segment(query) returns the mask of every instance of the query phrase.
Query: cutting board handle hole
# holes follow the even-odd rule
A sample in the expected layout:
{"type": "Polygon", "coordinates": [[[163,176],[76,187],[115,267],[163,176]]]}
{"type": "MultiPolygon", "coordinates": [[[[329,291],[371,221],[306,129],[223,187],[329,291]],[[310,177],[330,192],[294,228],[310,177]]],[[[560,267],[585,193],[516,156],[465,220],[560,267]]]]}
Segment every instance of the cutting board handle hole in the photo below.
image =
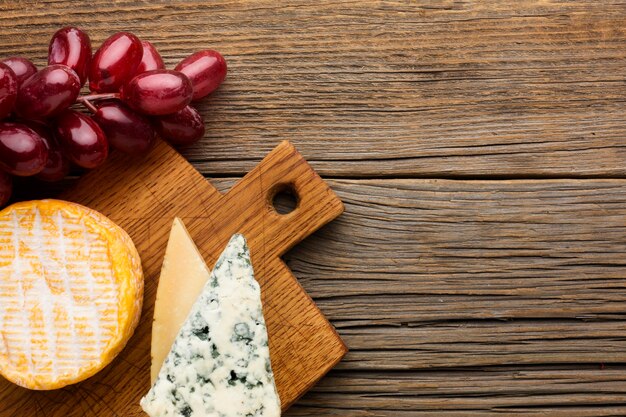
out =
{"type": "Polygon", "coordinates": [[[299,199],[297,192],[292,184],[280,184],[275,187],[270,195],[270,199],[271,205],[278,214],[282,215],[286,215],[294,211],[298,207],[299,199]]]}

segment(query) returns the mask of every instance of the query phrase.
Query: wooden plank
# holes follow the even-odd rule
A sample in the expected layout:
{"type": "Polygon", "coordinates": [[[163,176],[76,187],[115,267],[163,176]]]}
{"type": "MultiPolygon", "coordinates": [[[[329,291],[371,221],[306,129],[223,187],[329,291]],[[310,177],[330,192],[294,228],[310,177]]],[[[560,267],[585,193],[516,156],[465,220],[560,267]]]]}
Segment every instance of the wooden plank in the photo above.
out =
{"type": "Polygon", "coordinates": [[[390,327],[360,326],[340,330],[341,334],[351,351],[337,368],[352,370],[398,370],[499,365],[594,363],[626,363],[626,353],[624,337],[626,333],[626,321],[585,322],[581,321],[525,321],[507,322],[483,322],[441,323],[425,324],[419,327],[390,327]]]}
{"type": "Polygon", "coordinates": [[[314,407],[297,407],[292,411],[287,413],[284,417],[316,417],[321,415],[328,416],[355,417],[416,417],[439,416],[470,417],[479,417],[491,414],[500,416],[531,417],[620,417],[626,414],[626,407],[617,406],[599,407],[588,406],[584,407],[571,407],[555,408],[551,407],[522,409],[524,408],[497,410],[489,410],[485,409],[481,410],[419,410],[410,411],[398,410],[378,410],[372,411],[364,409],[360,410],[351,410],[313,406],[314,407]]]}
{"type": "Polygon", "coordinates": [[[568,322],[564,323],[524,323],[507,325],[492,323],[445,324],[426,326],[417,330],[364,328],[343,331],[342,335],[351,351],[338,368],[347,370],[418,369],[498,365],[553,364],[586,363],[621,363],[626,361],[623,337],[625,324],[568,322]],[[484,338],[478,338],[484,331],[484,338]],[[562,330],[564,334],[554,333],[562,330]]]}
{"type": "Polygon", "coordinates": [[[376,180],[368,181],[345,180],[329,182],[347,205],[346,215],[287,256],[288,263],[332,318],[348,324],[352,321],[376,323],[420,322],[442,320],[538,318],[623,318],[624,306],[625,265],[621,256],[626,250],[625,208],[626,184],[623,180],[470,181],[422,180],[376,180]]]}
{"type": "Polygon", "coordinates": [[[318,172],[326,176],[358,177],[363,176],[626,176],[626,94],[622,87],[626,42],[623,5],[611,2],[582,1],[520,2],[464,2],[440,1],[433,3],[324,1],[308,4],[296,1],[180,2],[142,2],[97,0],[88,2],[3,2],[0,6],[0,41],[2,55],[23,54],[43,64],[50,34],[61,25],[81,25],[90,32],[95,46],[116,30],[131,30],[158,45],[169,67],[191,52],[209,47],[223,51],[229,62],[229,78],[218,92],[198,106],[207,120],[207,137],[185,153],[204,174],[243,175],[281,140],[291,139],[318,172]]]}
{"type": "Polygon", "coordinates": [[[626,395],[623,367],[600,369],[596,368],[558,369],[532,367],[528,369],[486,369],[470,371],[396,372],[334,372],[286,414],[291,417],[317,416],[321,415],[357,417],[366,416],[404,417],[423,416],[454,416],[471,417],[487,415],[503,415],[521,417],[555,416],[559,417],[608,416],[624,415],[626,408],[622,403],[626,395]]]}

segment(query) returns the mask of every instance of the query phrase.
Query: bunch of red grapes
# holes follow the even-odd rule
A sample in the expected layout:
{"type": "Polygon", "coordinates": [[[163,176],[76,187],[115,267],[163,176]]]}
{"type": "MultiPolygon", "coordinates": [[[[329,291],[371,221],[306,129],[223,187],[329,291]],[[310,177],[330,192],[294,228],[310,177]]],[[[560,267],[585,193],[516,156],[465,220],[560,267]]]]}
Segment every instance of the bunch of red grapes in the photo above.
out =
{"type": "Polygon", "coordinates": [[[155,141],[157,134],[174,145],[187,145],[197,141],[204,135],[204,122],[199,113],[190,103],[208,95],[218,87],[226,77],[227,67],[225,60],[218,52],[211,50],[200,51],[184,59],[172,70],[165,69],[161,56],[153,45],[128,32],[119,32],[108,38],[93,55],[89,36],[77,27],[66,27],[56,32],[50,41],[47,66],[39,71],[32,62],[22,57],[13,57],[0,61],[0,206],[6,204],[12,193],[12,176],[33,176],[44,181],[59,181],[69,173],[71,164],[90,170],[105,162],[111,147],[132,155],[145,154],[155,141]],[[69,107],[79,102],[90,112],[90,116],[69,107]],[[89,80],[90,95],[79,96],[81,88],[89,80]]]}

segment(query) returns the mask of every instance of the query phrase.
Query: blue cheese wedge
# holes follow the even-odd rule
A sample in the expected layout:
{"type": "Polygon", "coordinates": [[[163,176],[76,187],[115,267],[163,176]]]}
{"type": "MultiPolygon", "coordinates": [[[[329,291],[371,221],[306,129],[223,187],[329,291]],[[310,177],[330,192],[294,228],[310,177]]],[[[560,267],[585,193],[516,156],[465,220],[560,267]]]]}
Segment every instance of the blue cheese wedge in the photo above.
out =
{"type": "Polygon", "coordinates": [[[152,417],[280,417],[280,402],[277,392],[271,365],[267,331],[263,315],[259,285],[255,279],[248,248],[244,237],[238,234],[233,236],[218,260],[210,277],[192,308],[160,370],[153,386],[140,403],[144,411],[152,417]]]}

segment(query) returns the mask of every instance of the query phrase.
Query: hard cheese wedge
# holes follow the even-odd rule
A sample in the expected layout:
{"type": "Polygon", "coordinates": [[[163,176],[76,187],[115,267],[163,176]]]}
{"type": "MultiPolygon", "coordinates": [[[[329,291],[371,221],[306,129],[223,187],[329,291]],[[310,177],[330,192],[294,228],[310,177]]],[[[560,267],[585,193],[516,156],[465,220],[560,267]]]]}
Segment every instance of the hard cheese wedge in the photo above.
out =
{"type": "Polygon", "coordinates": [[[248,247],[243,235],[234,235],[216,263],[215,267],[179,332],[150,391],[141,401],[142,408],[152,417],[271,417],[280,416],[280,403],[272,373],[266,326],[263,316],[259,285],[255,280],[248,247]]]}
{"type": "Polygon", "coordinates": [[[102,214],[77,204],[55,200],[42,200],[14,204],[0,211],[0,373],[10,381],[31,389],[56,389],[86,379],[107,365],[123,348],[137,325],[141,311],[143,292],[143,275],[140,258],[129,236],[123,230],[102,214]]]}
{"type": "Polygon", "coordinates": [[[173,343],[192,307],[210,276],[210,272],[197,248],[181,220],[177,217],[173,223],[160,276],[155,305],[151,351],[152,356],[151,371],[151,384],[155,382],[162,365],[173,343]]]}

